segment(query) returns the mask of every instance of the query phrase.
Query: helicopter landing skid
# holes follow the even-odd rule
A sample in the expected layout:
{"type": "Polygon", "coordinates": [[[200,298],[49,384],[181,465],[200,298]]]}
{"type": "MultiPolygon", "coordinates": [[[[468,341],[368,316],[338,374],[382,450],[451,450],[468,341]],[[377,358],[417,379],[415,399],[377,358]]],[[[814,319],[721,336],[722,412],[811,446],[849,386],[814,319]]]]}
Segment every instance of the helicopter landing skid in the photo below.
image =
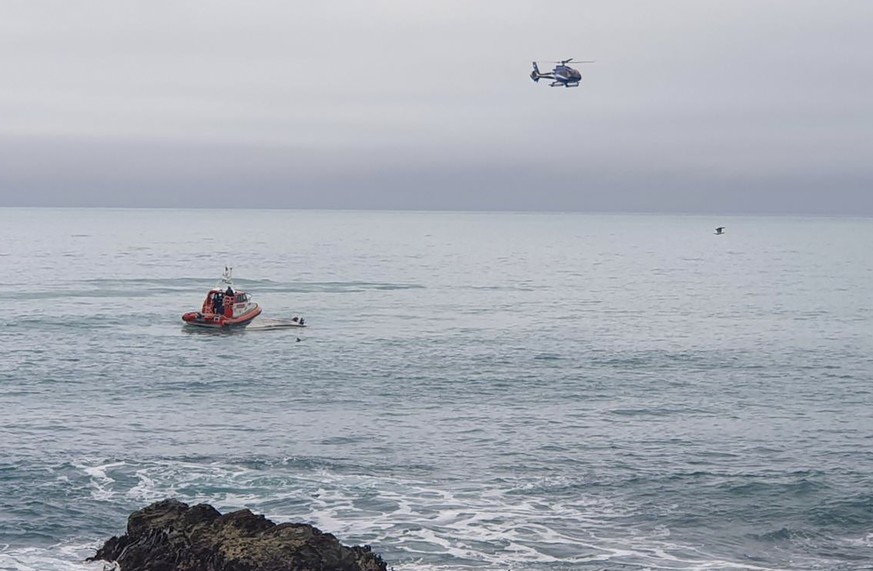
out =
{"type": "Polygon", "coordinates": [[[552,87],[560,86],[567,87],[577,87],[580,85],[579,82],[568,83],[557,81],[550,83],[551,88],[552,87]]]}

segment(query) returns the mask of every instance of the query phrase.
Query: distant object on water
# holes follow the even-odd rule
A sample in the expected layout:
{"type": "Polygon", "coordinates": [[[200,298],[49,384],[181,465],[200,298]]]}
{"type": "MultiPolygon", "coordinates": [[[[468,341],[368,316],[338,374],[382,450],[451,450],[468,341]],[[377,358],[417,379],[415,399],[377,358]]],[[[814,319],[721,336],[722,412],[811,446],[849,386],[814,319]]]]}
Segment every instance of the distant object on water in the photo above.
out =
{"type": "MultiPolygon", "coordinates": [[[[531,79],[536,83],[542,78],[550,79],[554,80],[549,85],[552,87],[560,86],[569,87],[578,87],[582,79],[581,73],[567,64],[574,59],[569,57],[569,59],[553,62],[557,64],[551,73],[540,73],[538,66],[536,62],[532,62],[533,70],[530,75],[531,79]]],[[[574,63],[580,64],[595,63],[594,61],[579,61],[574,63]]]]}
{"type": "Polygon", "coordinates": [[[723,235],[725,227],[717,227],[715,230],[715,234],[718,235],[723,235]]]}

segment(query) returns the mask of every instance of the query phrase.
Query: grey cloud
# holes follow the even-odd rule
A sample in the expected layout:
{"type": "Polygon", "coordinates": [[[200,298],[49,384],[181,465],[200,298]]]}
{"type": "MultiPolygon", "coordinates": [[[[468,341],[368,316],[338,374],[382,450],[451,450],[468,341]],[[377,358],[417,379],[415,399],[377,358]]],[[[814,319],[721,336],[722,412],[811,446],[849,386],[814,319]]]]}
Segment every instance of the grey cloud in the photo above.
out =
{"type": "Polygon", "coordinates": [[[873,40],[868,33],[873,6],[864,0],[824,3],[802,0],[761,2],[621,1],[611,3],[490,1],[328,3],[207,1],[130,3],[103,0],[87,3],[9,2],[0,25],[0,204],[199,206],[228,203],[261,207],[499,209],[769,212],[873,214],[868,190],[873,178],[869,157],[873,148],[873,40]],[[582,70],[587,79],[579,90],[552,89],[528,80],[529,61],[571,56],[598,60],[582,70]],[[243,191],[247,201],[231,201],[243,191]]]}

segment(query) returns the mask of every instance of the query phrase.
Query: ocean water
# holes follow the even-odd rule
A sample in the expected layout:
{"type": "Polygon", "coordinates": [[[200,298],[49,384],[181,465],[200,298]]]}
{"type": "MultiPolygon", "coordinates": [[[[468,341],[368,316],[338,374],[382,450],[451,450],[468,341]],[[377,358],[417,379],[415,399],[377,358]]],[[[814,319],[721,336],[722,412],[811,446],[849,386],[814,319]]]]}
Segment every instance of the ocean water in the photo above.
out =
{"type": "Polygon", "coordinates": [[[100,570],[82,561],[104,540],[123,531],[128,513],[165,496],[213,504],[222,511],[247,507],[274,520],[311,522],[348,543],[369,543],[398,571],[793,569],[855,570],[873,567],[873,219],[468,213],[50,209],[0,209],[0,474],[0,570],[100,570]],[[183,329],[180,314],[197,307],[226,264],[234,267],[238,286],[250,292],[268,317],[305,316],[311,327],[302,331],[202,332],[183,329]],[[727,226],[726,236],[712,235],[716,225],[727,226]]]}

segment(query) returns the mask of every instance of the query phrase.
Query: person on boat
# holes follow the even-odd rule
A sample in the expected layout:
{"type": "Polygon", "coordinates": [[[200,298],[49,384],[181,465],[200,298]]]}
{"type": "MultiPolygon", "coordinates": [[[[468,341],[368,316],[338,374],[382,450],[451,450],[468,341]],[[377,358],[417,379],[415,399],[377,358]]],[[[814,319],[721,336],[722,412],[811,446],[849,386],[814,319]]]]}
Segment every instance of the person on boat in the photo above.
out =
{"type": "Polygon", "coordinates": [[[234,292],[231,287],[230,284],[225,292],[225,296],[230,297],[234,296],[234,292]]]}
{"type": "Polygon", "coordinates": [[[214,295],[213,308],[213,313],[219,315],[223,314],[223,301],[221,292],[214,295]]]}

